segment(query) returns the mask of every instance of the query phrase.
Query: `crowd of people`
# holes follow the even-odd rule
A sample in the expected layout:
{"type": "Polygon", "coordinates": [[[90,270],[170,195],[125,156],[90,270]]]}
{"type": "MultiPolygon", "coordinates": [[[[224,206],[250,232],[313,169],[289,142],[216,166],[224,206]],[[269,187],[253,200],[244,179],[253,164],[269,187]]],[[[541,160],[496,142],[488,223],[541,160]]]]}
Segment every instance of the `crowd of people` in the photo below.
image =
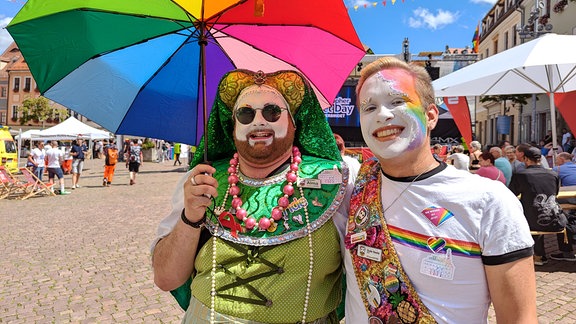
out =
{"type": "Polygon", "coordinates": [[[497,158],[474,142],[469,155],[459,146],[448,158],[430,150],[430,132],[436,125],[439,116],[429,75],[424,68],[387,56],[363,67],[356,91],[362,136],[375,157],[363,162],[358,171],[343,160],[341,137],[332,134],[312,88],[299,73],[291,71],[264,72],[240,70],[230,71],[221,79],[208,123],[209,133],[220,134],[207,143],[208,161],[204,161],[204,154],[196,154],[189,170],[175,187],[171,211],[161,223],[151,249],[155,284],[163,290],[170,291],[185,311],[183,323],[338,323],[343,315],[348,323],[443,323],[486,322],[489,306],[493,304],[498,323],[537,323],[533,239],[519,199],[507,186],[512,170],[499,171],[503,150],[497,158]],[[497,181],[473,174],[490,163],[497,171],[497,181]],[[342,272],[345,276],[345,294],[341,290],[342,272]],[[458,168],[445,164],[445,158],[453,163],[458,168]]]}
{"type": "MultiPolygon", "coordinates": [[[[571,225],[574,220],[573,210],[562,210],[561,203],[576,204],[576,198],[557,199],[560,186],[571,186],[576,185],[576,165],[574,161],[573,142],[571,133],[564,128],[559,138],[556,149],[559,153],[554,157],[551,132],[537,145],[533,143],[525,143],[515,146],[504,140],[497,145],[489,145],[482,149],[482,145],[477,141],[473,141],[470,145],[469,156],[470,162],[467,169],[457,162],[449,155],[445,159],[448,163],[452,163],[456,168],[469,171],[483,177],[502,182],[516,195],[520,197],[524,212],[530,226],[531,231],[535,233],[567,231],[557,235],[559,253],[555,253],[548,256],[544,248],[544,235],[534,235],[535,245],[534,263],[539,266],[547,263],[549,259],[576,262],[572,245],[576,228],[571,225]],[[479,167],[473,168],[473,160],[478,160],[479,167]],[[572,153],[565,152],[564,150],[572,151],[572,153]]],[[[454,152],[460,152],[461,147],[453,147],[454,152]]],[[[433,146],[432,151],[441,149],[433,146]]]]}
{"type": "MultiPolygon", "coordinates": [[[[65,190],[64,175],[72,174],[70,189],[76,189],[81,187],[80,180],[84,167],[85,160],[90,158],[104,160],[104,168],[102,185],[109,188],[113,183],[117,162],[124,162],[130,174],[130,185],[136,184],[136,177],[144,161],[142,150],[143,141],[139,139],[126,139],[119,148],[114,139],[95,140],[91,145],[92,149],[91,153],[86,141],[81,137],[68,143],[63,143],[56,141],[45,142],[40,140],[33,142],[34,147],[28,155],[26,165],[41,182],[47,172],[49,182],[53,183],[55,178],[59,178],[60,190],[55,190],[56,186],[51,186],[52,190],[61,195],[67,195],[72,192],[65,190]]],[[[163,162],[165,158],[171,159],[170,142],[158,141],[159,160],[156,162],[163,162]]],[[[175,143],[173,152],[175,159],[174,164],[183,165],[180,160],[181,144],[175,143]]]]}

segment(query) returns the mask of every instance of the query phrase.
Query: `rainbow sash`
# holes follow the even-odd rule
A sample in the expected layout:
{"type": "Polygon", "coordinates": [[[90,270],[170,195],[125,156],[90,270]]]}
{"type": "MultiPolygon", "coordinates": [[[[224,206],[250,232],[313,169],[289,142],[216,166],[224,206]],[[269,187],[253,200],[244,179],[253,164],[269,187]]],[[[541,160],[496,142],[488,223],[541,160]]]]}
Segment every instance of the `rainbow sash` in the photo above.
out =
{"type": "Polygon", "coordinates": [[[371,159],[362,165],[352,194],[350,214],[348,221],[348,231],[345,239],[346,247],[350,251],[355,274],[358,282],[364,304],[371,321],[376,318],[385,323],[436,323],[426,306],[422,302],[403,269],[393,244],[387,224],[383,215],[380,196],[381,188],[381,178],[380,165],[375,159],[371,159]]]}

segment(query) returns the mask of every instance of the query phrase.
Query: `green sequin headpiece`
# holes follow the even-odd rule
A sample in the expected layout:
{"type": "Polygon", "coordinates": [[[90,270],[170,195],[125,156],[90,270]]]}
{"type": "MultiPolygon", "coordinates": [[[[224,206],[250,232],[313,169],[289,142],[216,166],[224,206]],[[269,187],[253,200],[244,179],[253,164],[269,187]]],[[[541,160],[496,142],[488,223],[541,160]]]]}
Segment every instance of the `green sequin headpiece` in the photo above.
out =
{"type": "MultiPolygon", "coordinates": [[[[295,71],[279,71],[267,74],[261,71],[257,72],[246,70],[233,70],[221,78],[216,98],[208,122],[208,161],[214,161],[231,157],[236,151],[233,138],[234,122],[232,111],[235,103],[242,90],[251,85],[267,85],[279,91],[289,105],[290,112],[294,118],[296,125],[296,131],[294,145],[298,146],[303,155],[309,155],[321,158],[340,161],[341,157],[335,142],[333,134],[312,88],[303,76],[295,71]]],[[[204,137],[197,149],[192,162],[191,168],[204,161],[204,137]]]]}

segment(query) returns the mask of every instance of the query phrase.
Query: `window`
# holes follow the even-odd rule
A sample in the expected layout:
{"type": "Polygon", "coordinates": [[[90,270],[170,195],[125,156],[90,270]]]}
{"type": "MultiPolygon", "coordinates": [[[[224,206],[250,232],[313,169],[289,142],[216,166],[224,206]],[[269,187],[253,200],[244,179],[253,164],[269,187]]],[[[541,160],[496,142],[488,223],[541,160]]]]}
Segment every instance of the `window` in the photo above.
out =
{"type": "Polygon", "coordinates": [[[0,87],[0,97],[2,98],[6,98],[7,94],[7,90],[6,87],[0,87]]]}
{"type": "Polygon", "coordinates": [[[505,32],[504,35],[504,50],[506,50],[510,47],[508,46],[509,40],[509,36],[508,32],[505,32]]]}
{"type": "Polygon", "coordinates": [[[16,120],[17,118],[18,120],[18,107],[17,105],[13,105],[12,108],[12,119],[16,120]]]}
{"type": "Polygon", "coordinates": [[[517,28],[520,26],[518,25],[514,25],[512,31],[512,35],[513,35],[512,39],[512,43],[511,46],[514,47],[518,44],[518,35],[517,28]]]}
{"type": "Polygon", "coordinates": [[[31,87],[31,79],[30,77],[26,77],[25,79],[25,83],[23,91],[28,92],[30,91],[31,87]]]}
{"type": "Polygon", "coordinates": [[[20,79],[19,77],[15,77],[14,80],[14,89],[13,87],[14,92],[18,92],[20,88],[20,79]]]}
{"type": "Polygon", "coordinates": [[[494,54],[497,54],[498,52],[498,40],[496,40],[498,39],[494,40],[493,44],[494,50],[494,54]]]}

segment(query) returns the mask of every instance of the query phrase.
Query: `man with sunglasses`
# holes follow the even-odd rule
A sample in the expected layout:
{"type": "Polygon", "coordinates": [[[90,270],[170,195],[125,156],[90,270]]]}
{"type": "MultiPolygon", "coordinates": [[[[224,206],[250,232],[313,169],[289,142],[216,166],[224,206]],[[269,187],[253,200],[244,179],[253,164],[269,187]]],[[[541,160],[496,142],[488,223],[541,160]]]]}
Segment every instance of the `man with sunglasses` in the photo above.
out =
{"type": "Polygon", "coordinates": [[[301,75],[292,71],[283,71],[267,74],[236,69],[225,75],[221,81],[208,124],[208,155],[211,165],[202,163],[204,148],[201,143],[192,162],[193,169],[182,178],[174,195],[172,212],[160,225],[157,239],[152,246],[155,282],[161,289],[172,292],[186,312],[184,323],[224,322],[229,323],[338,323],[336,309],[341,299],[341,245],[339,237],[345,230],[347,207],[353,179],[349,179],[348,169],[342,161],[332,133],[311,87],[301,75]]]}

